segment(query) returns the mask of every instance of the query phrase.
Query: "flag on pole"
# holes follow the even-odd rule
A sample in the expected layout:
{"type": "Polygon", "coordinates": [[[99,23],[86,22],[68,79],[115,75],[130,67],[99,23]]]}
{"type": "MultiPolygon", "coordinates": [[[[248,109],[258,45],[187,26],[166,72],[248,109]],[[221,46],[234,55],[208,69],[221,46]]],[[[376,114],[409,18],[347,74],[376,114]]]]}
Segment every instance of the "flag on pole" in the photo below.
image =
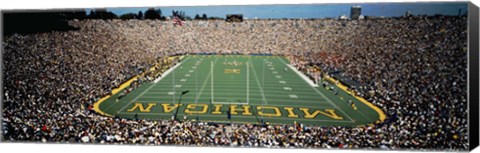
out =
{"type": "Polygon", "coordinates": [[[174,26],[179,25],[179,26],[183,26],[183,24],[179,17],[175,16],[174,15],[173,22],[174,26]]]}

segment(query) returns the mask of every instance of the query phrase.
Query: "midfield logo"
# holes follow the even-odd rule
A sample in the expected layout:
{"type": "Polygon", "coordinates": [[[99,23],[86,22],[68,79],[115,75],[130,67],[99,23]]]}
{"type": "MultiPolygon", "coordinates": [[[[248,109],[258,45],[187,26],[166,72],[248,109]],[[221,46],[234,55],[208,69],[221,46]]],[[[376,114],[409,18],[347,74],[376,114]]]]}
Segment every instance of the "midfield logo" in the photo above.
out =
{"type": "Polygon", "coordinates": [[[224,72],[226,74],[240,74],[240,69],[225,69],[224,72]]]}

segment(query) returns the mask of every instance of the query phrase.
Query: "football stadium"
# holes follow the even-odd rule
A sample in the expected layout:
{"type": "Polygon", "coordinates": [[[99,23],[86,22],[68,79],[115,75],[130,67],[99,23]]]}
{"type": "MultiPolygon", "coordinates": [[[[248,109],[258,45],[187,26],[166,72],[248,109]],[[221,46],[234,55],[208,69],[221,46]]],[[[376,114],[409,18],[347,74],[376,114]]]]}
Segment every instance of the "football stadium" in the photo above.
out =
{"type": "Polygon", "coordinates": [[[268,17],[255,17],[250,14],[222,11],[222,14],[203,14],[194,10],[178,10],[174,7],[162,8],[147,8],[123,15],[115,12],[125,8],[34,12],[3,12],[4,34],[2,38],[3,56],[2,131],[1,142],[168,145],[284,148],[395,149],[415,149],[460,151],[469,149],[469,139],[467,99],[467,64],[468,56],[467,33],[467,2],[446,3],[421,3],[384,5],[375,3],[358,6],[347,4],[330,5],[234,6],[228,9],[285,10],[268,17]],[[311,12],[319,16],[296,16],[284,7],[311,12]],[[314,13],[323,7],[336,8],[344,13],[333,12],[314,13]],[[406,5],[413,5],[422,9],[409,11],[406,5]]]}
{"type": "MultiPolygon", "coordinates": [[[[279,56],[263,55],[189,55],[178,58],[180,62],[165,72],[163,76],[130,92],[119,88],[117,93],[102,99],[94,105],[95,110],[104,115],[122,117],[133,119],[174,119],[179,116],[183,119],[223,123],[249,123],[262,124],[266,122],[280,124],[292,124],[297,121],[307,125],[332,125],[353,126],[371,124],[385,119],[384,112],[364,99],[356,96],[344,86],[332,78],[325,78],[321,80],[323,85],[318,85],[295,68],[288,64],[288,59],[279,56]]],[[[138,78],[132,78],[124,87],[131,85],[138,78]]]]}

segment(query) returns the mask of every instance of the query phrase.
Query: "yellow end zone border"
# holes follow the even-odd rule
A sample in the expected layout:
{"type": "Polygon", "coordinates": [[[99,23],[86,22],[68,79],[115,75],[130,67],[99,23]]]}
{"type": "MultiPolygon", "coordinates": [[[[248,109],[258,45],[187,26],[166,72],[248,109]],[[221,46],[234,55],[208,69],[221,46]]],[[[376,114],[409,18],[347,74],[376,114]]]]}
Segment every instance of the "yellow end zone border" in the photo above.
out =
{"type": "MultiPolygon", "coordinates": [[[[102,103],[107,99],[111,97],[111,96],[116,94],[127,87],[135,80],[141,75],[142,75],[146,72],[144,72],[140,74],[135,76],[121,84],[119,87],[112,89],[112,92],[111,94],[112,95],[107,95],[103,97],[99,100],[94,103],[93,108],[94,111],[102,115],[110,117],[114,117],[112,116],[114,115],[108,114],[99,109],[101,103],[102,103]]],[[[171,56],[173,57],[168,57],[168,59],[173,59],[179,56],[171,56]]],[[[185,56],[180,56],[180,60],[181,59],[185,56]]],[[[154,67],[151,67],[150,70],[154,69],[154,67]]]]}
{"type": "MultiPolygon", "coordinates": [[[[101,103],[102,103],[112,95],[116,94],[127,87],[135,80],[140,76],[138,75],[134,77],[121,84],[119,87],[113,89],[111,95],[107,95],[103,97],[99,100],[94,103],[93,108],[94,111],[102,115],[110,117],[113,117],[113,115],[103,112],[99,107],[101,103]]],[[[386,116],[384,112],[379,108],[370,102],[369,102],[362,97],[357,96],[355,95],[350,91],[348,91],[348,87],[339,82],[335,85],[338,87],[355,98],[369,107],[375,111],[379,114],[379,121],[376,122],[378,123],[383,122],[386,118],[386,116]]],[[[329,76],[325,76],[325,79],[332,82],[337,82],[337,80],[329,76]]],[[[173,59],[177,56],[171,56],[173,57],[169,57],[169,59],[173,59]]],[[[180,59],[181,59],[185,56],[181,56],[180,59]]],[[[153,68],[154,67],[150,68],[153,69],[153,68]]],[[[144,73],[140,74],[141,75],[144,73]]]]}
{"type": "Polygon", "coordinates": [[[357,96],[355,95],[350,91],[348,91],[348,87],[339,82],[336,84],[337,80],[329,76],[325,75],[325,79],[329,81],[334,82],[336,85],[338,87],[350,95],[354,97],[358,100],[366,105],[375,111],[379,114],[379,120],[381,120],[376,122],[378,123],[383,122],[386,118],[386,116],[384,112],[379,108],[373,104],[374,103],[369,102],[362,97],[357,96]]]}

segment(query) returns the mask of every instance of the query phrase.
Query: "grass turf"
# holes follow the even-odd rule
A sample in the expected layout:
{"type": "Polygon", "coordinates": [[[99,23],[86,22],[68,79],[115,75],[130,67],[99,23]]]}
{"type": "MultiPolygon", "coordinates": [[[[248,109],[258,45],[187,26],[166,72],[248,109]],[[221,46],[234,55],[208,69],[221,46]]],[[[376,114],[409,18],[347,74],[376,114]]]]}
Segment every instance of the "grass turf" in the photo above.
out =
{"type": "Polygon", "coordinates": [[[295,122],[310,125],[333,126],[355,126],[373,123],[379,119],[379,113],[359,100],[333,85],[329,86],[338,89],[338,94],[334,95],[332,91],[321,87],[314,87],[309,84],[294,70],[287,66],[288,60],[283,57],[277,56],[224,55],[189,55],[183,57],[181,63],[171,72],[156,83],[145,83],[138,88],[117,101],[118,92],[99,104],[98,109],[108,115],[134,119],[134,117],[153,120],[164,119],[171,119],[175,114],[178,119],[186,118],[192,120],[231,123],[229,122],[254,123],[268,122],[274,124],[290,124],[295,122]],[[350,99],[358,109],[355,109],[348,103],[350,99]],[[188,92],[181,96],[184,91],[188,92]]]}

